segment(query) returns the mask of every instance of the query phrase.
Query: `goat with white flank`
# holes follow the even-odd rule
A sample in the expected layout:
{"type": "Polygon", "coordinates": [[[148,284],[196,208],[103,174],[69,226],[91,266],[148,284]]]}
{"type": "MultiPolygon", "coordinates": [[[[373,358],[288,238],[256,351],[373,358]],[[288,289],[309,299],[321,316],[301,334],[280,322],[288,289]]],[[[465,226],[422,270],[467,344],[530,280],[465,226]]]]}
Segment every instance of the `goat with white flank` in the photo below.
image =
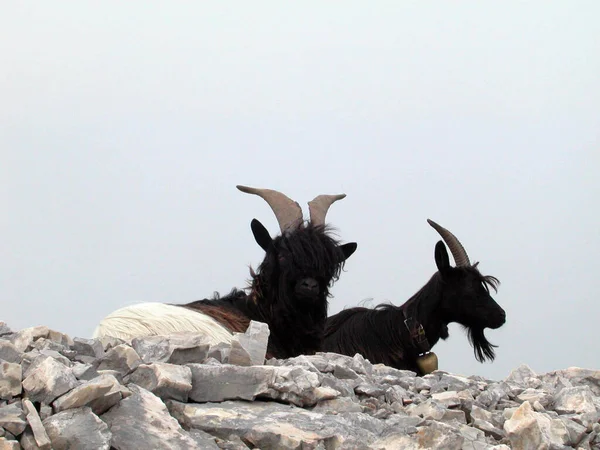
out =
{"type": "Polygon", "coordinates": [[[325,222],[326,213],[333,202],[345,198],[345,194],[335,195],[319,195],[309,203],[310,221],[305,224],[300,206],[282,193],[271,190],[237,186],[243,192],[258,195],[266,201],[273,211],[280,225],[281,235],[272,239],[264,226],[255,218],[251,223],[251,228],[256,241],[267,254],[255,272],[251,269],[251,280],[247,291],[233,289],[229,295],[220,297],[217,293],[214,298],[195,301],[187,304],[175,305],[156,303],[145,303],[129,306],[115,311],[102,320],[94,333],[94,337],[111,336],[124,339],[186,331],[191,331],[208,336],[212,343],[231,342],[232,332],[245,332],[251,320],[267,323],[270,329],[267,357],[287,358],[303,354],[312,354],[321,349],[328,306],[329,289],[338,278],[345,262],[357,248],[356,243],[341,244],[331,236],[325,222]]]}

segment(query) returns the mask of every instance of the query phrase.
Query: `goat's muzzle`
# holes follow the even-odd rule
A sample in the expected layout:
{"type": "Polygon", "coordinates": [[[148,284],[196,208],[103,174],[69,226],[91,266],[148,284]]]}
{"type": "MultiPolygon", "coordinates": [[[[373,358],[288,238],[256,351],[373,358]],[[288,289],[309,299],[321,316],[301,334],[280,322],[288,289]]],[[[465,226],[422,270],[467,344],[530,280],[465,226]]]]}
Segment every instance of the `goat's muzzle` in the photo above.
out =
{"type": "Polygon", "coordinates": [[[319,295],[320,291],[320,287],[318,281],[313,278],[309,277],[300,280],[296,283],[295,290],[295,294],[299,297],[308,300],[312,300],[316,299],[319,295]]]}
{"type": "Polygon", "coordinates": [[[488,318],[488,327],[492,329],[496,329],[499,328],[505,324],[506,320],[506,312],[501,308],[497,311],[492,315],[488,318]]]}

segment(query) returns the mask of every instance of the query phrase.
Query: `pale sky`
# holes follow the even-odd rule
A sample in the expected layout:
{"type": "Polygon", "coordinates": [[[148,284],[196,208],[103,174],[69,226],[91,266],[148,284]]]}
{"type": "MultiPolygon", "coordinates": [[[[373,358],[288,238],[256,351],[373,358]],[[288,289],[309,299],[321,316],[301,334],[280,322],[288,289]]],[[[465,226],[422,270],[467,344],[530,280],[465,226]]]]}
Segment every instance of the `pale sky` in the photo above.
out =
{"type": "Polygon", "coordinates": [[[600,169],[600,5],[597,1],[467,2],[148,2],[66,2],[12,2],[3,4],[0,19],[0,164],[3,250],[0,265],[0,318],[15,329],[43,324],[73,336],[90,337],[99,320],[114,309],[140,301],[184,303],[246,285],[249,265],[258,266],[264,254],[251,235],[250,221],[257,217],[275,236],[278,225],[266,202],[235,190],[236,183],[280,190],[303,205],[319,194],[346,193],[348,197],[332,206],[327,218],[344,242],[357,241],[358,248],[332,291],[330,313],[365,301],[403,303],[436,272],[433,254],[439,235],[425,222],[428,217],[455,232],[483,273],[497,276],[502,284],[495,298],[507,311],[506,326],[485,332],[499,346],[495,363],[478,364],[460,326],[452,325],[450,339],[435,346],[441,369],[465,375],[477,374],[499,379],[524,362],[539,373],[572,366],[600,369],[596,345],[600,339],[598,282],[600,169]]]}

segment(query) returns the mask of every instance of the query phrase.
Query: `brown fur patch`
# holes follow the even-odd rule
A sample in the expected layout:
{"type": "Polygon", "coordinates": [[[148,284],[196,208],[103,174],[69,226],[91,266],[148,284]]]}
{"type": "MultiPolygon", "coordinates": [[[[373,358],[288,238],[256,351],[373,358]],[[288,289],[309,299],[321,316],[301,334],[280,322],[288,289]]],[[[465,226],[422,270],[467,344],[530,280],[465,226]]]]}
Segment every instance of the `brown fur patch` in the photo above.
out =
{"type": "Polygon", "coordinates": [[[227,328],[232,332],[245,332],[249,325],[250,319],[235,310],[229,309],[225,309],[220,306],[215,306],[207,304],[196,303],[189,305],[184,305],[184,307],[192,310],[199,311],[209,316],[227,328]]]}

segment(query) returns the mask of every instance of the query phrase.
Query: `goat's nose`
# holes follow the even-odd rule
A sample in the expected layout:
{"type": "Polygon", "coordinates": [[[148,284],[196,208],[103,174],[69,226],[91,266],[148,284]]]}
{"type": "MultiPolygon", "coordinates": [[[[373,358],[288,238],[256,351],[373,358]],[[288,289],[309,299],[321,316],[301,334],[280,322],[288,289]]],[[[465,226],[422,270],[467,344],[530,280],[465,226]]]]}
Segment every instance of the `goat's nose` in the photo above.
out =
{"type": "Polygon", "coordinates": [[[301,284],[303,288],[310,290],[317,290],[318,288],[318,282],[313,278],[305,278],[307,279],[303,279],[301,284]]]}

